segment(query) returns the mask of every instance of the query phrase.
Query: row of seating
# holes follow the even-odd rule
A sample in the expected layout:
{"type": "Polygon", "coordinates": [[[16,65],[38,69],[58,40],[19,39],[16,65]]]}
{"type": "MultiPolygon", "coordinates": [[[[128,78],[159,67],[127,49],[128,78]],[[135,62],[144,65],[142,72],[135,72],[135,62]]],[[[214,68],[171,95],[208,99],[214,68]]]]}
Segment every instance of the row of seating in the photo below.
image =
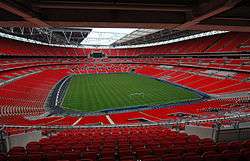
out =
{"type": "Polygon", "coordinates": [[[0,51],[1,55],[2,55],[29,56],[80,56],[84,55],[84,53],[82,49],[78,48],[72,48],[58,47],[54,47],[45,45],[41,45],[25,42],[18,41],[7,39],[2,38],[0,39],[1,47],[0,51]]]}
{"type": "MultiPolygon", "coordinates": [[[[235,111],[242,113],[249,112],[248,106],[249,106],[249,97],[242,97],[240,98],[221,99],[213,100],[206,100],[202,102],[188,104],[186,105],[181,105],[171,106],[164,108],[151,109],[138,111],[108,114],[108,115],[112,122],[107,119],[106,115],[86,116],[81,117],[73,116],[75,117],[67,116],[64,117],[60,116],[55,116],[40,118],[41,119],[29,120],[21,116],[10,116],[0,117],[0,123],[7,125],[68,125],[72,126],[89,125],[110,125],[111,123],[118,124],[141,124],[145,122],[160,122],[173,121],[181,119],[191,120],[194,119],[202,119],[205,117],[206,119],[223,118],[229,114],[235,111]]],[[[7,129],[6,132],[10,132],[7,129]]],[[[8,134],[12,134],[11,132],[8,134]]]]}
{"type": "Polygon", "coordinates": [[[44,104],[49,93],[52,88],[59,80],[68,75],[67,70],[47,70],[39,73],[32,74],[23,78],[15,80],[14,82],[9,83],[5,85],[0,88],[0,116],[19,115],[35,115],[40,114],[45,111],[44,104]]]}
{"type": "Polygon", "coordinates": [[[235,71],[249,71],[250,67],[250,60],[248,59],[225,59],[219,58],[215,59],[205,58],[153,58],[108,58],[101,59],[85,58],[74,59],[76,58],[57,58],[59,59],[51,58],[33,58],[29,59],[19,58],[14,58],[12,59],[6,59],[0,60],[1,65],[0,66],[0,70],[3,71],[11,70],[16,69],[20,69],[29,67],[33,67],[41,65],[46,66],[44,65],[50,66],[48,65],[61,64],[76,64],[80,63],[88,65],[95,64],[100,64],[100,65],[105,63],[106,66],[110,66],[112,63],[116,63],[112,66],[117,65],[117,63],[138,63],[145,64],[143,63],[156,64],[176,65],[181,66],[191,66],[203,68],[218,69],[227,69],[235,71]]]}
{"type": "Polygon", "coordinates": [[[55,135],[42,139],[38,142],[31,142],[27,144],[26,148],[20,147],[14,147],[5,155],[2,154],[2,158],[7,158],[8,161],[27,161],[35,159],[37,161],[54,161],[61,160],[76,161],[82,159],[86,161],[133,161],[137,160],[148,161],[215,161],[238,161],[249,160],[250,152],[250,141],[237,141],[216,143],[212,140],[207,138],[201,139],[195,135],[190,135],[173,131],[163,126],[148,126],[146,127],[104,128],[94,128],[71,130],[60,132],[55,135]],[[64,146],[66,142],[68,146],[64,146]]]}
{"type": "Polygon", "coordinates": [[[119,73],[123,72],[127,73],[131,71],[134,67],[136,67],[135,65],[125,64],[96,64],[90,63],[88,64],[80,64],[72,67],[72,69],[73,73],[82,74],[90,74],[107,73],[119,73]]]}
{"type": "MultiPolygon", "coordinates": [[[[0,88],[1,122],[3,124],[35,125],[75,125],[98,124],[96,123],[105,124],[110,124],[110,122],[104,115],[96,116],[87,116],[82,118],[74,117],[63,117],[55,118],[48,122],[47,123],[47,118],[36,120],[38,121],[24,119],[23,116],[38,115],[44,113],[44,103],[51,88],[62,78],[72,73],[94,73],[127,72],[132,69],[136,69],[136,73],[148,75],[159,78],[182,84],[195,89],[200,89],[206,92],[217,93],[236,92],[242,89],[243,91],[249,89],[249,82],[241,82],[244,77],[249,75],[245,74],[241,76],[234,76],[229,79],[221,79],[225,76],[214,75],[204,73],[205,69],[200,69],[184,67],[178,67],[168,70],[159,66],[145,65],[117,64],[118,65],[110,64],[102,64],[88,63],[90,64],[70,65],[58,65],[59,68],[63,68],[64,69],[50,70],[50,68],[56,68],[57,66],[51,66],[39,67],[39,70],[44,70],[44,71],[19,79],[0,88]],[[21,115],[22,119],[13,117],[11,117],[17,115],[21,115]],[[223,85],[222,89],[217,87],[223,85]]],[[[163,108],[150,110],[146,110],[138,112],[128,112],[117,114],[110,114],[109,116],[115,124],[141,123],[141,119],[147,120],[151,122],[160,122],[172,119],[180,119],[176,116],[171,116],[168,114],[181,112],[212,117],[208,112],[204,111],[204,109],[211,108],[226,109],[230,111],[236,108],[230,105],[238,105],[235,107],[246,106],[245,104],[235,102],[238,100],[230,99],[222,100],[216,100],[206,101],[196,104],[177,106],[169,108],[163,108]]],[[[246,108],[241,111],[244,112],[246,108]]],[[[238,98],[239,101],[242,98],[238,98]]],[[[33,70],[37,68],[32,68],[33,70]]]]}
{"type": "Polygon", "coordinates": [[[109,56],[136,56],[140,55],[163,54],[189,54],[194,53],[215,52],[229,52],[250,51],[250,37],[249,33],[241,33],[229,32],[231,33],[226,33],[219,35],[217,35],[179,42],[170,44],[150,47],[125,49],[88,49],[72,48],[54,47],[23,42],[5,39],[1,38],[0,42],[2,45],[0,51],[1,54],[8,55],[39,56],[85,56],[89,55],[94,52],[102,52],[109,56]]]}
{"type": "Polygon", "coordinates": [[[197,69],[185,67],[177,67],[170,69],[159,68],[161,67],[159,66],[141,66],[136,69],[136,73],[150,76],[155,77],[172,82],[178,84],[188,87],[196,89],[205,93],[214,94],[220,94],[249,91],[250,89],[250,83],[247,81],[243,81],[247,78],[249,78],[250,74],[245,74],[229,77],[226,75],[216,75],[216,73],[212,74],[213,73],[205,73],[206,69],[197,69]]]}

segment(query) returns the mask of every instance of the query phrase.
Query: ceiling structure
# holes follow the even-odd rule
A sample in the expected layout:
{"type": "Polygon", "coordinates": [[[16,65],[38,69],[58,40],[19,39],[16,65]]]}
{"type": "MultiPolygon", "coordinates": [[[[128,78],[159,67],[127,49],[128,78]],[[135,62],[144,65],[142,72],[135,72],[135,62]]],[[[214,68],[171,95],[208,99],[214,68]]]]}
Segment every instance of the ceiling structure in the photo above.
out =
{"type": "MultiPolygon", "coordinates": [[[[78,45],[90,43],[91,35],[93,35],[93,27],[116,28],[128,28],[137,29],[124,35],[119,33],[106,44],[111,44],[112,46],[131,45],[146,43],[153,43],[162,40],[169,40],[213,30],[228,31],[250,32],[250,0],[156,0],[85,0],[83,1],[77,0],[3,0],[0,3],[0,32],[17,35],[22,37],[29,38],[52,44],[73,44],[78,45]]],[[[97,40],[93,36],[91,40],[97,40]]]]}
{"type": "Polygon", "coordinates": [[[77,0],[3,0],[0,3],[0,26],[19,26],[54,27],[107,27],[111,28],[115,27],[126,28],[154,28],[178,30],[216,30],[239,31],[250,31],[250,16],[249,12],[250,8],[250,0],[166,0],[85,0],[83,1],[77,0]]]}
{"type": "Polygon", "coordinates": [[[95,46],[103,46],[110,45],[118,40],[123,38],[123,37],[132,33],[135,31],[137,31],[137,29],[119,28],[92,28],[92,31],[88,35],[81,43],[82,45],[95,46]]]}
{"type": "Polygon", "coordinates": [[[136,44],[140,44],[145,43],[145,39],[146,40],[148,35],[154,35],[160,31],[165,30],[163,29],[138,29],[130,33],[119,39],[111,44],[111,45],[115,46],[122,45],[126,45],[130,44],[133,45],[133,44],[129,42],[132,42],[134,40],[142,39],[141,40],[143,41],[136,41],[135,45],[136,44]]]}
{"type": "Polygon", "coordinates": [[[40,43],[55,44],[60,44],[64,45],[66,44],[71,45],[69,44],[75,45],[79,45],[88,35],[92,30],[93,29],[79,28],[49,28],[29,27],[25,27],[19,26],[21,27],[0,27],[0,32],[3,33],[16,36],[27,39],[42,42],[40,43]]]}
{"type": "Polygon", "coordinates": [[[171,30],[165,29],[159,30],[153,29],[143,29],[135,31],[134,32],[117,41],[112,44],[114,46],[128,46],[133,45],[146,44],[159,42],[176,39],[183,37],[185,37],[198,34],[201,33],[203,33],[203,31],[187,30],[182,31],[180,30],[171,30]]]}

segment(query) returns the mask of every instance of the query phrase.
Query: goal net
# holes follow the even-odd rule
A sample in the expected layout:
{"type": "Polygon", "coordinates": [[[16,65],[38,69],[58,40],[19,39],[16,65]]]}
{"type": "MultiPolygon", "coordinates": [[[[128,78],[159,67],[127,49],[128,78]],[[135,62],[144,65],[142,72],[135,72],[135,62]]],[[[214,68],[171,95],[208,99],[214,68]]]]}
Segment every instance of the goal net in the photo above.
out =
{"type": "Polygon", "coordinates": [[[131,101],[137,101],[143,99],[144,99],[144,93],[142,92],[135,92],[137,93],[133,93],[129,94],[129,97],[131,101]]]}

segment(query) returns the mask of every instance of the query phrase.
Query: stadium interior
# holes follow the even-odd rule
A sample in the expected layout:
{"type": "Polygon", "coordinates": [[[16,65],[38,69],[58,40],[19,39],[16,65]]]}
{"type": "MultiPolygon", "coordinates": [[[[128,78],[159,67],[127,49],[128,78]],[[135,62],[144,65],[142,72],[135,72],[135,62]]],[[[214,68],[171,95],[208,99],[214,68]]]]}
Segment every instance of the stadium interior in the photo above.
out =
{"type": "Polygon", "coordinates": [[[83,0],[0,0],[0,161],[250,161],[250,11],[250,0],[83,0]]]}

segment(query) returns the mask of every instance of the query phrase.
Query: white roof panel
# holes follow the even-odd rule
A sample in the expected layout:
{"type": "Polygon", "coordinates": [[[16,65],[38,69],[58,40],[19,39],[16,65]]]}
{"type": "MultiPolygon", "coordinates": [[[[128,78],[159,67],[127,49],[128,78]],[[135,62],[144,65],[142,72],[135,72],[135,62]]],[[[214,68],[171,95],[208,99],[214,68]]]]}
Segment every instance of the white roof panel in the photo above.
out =
{"type": "Polygon", "coordinates": [[[93,28],[91,32],[88,35],[81,43],[83,45],[88,45],[103,46],[110,45],[116,41],[129,34],[136,30],[137,29],[133,29],[117,28],[93,28]]]}

